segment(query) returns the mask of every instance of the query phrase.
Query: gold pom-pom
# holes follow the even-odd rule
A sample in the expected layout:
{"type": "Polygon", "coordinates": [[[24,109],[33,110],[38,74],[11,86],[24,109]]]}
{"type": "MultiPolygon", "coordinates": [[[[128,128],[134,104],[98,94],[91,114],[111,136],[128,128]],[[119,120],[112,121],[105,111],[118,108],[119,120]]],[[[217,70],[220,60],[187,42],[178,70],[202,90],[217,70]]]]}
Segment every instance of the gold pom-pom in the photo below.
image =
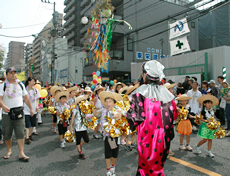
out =
{"type": "Polygon", "coordinates": [[[69,143],[75,142],[76,141],[76,137],[75,134],[72,133],[72,135],[69,130],[65,132],[64,137],[65,141],[69,143]]]}
{"type": "Polygon", "coordinates": [[[225,130],[222,130],[222,128],[218,128],[220,129],[212,135],[216,138],[224,138],[225,136],[225,130]]]}
{"type": "Polygon", "coordinates": [[[51,114],[56,114],[56,112],[55,107],[51,106],[48,107],[48,112],[51,114]]]}

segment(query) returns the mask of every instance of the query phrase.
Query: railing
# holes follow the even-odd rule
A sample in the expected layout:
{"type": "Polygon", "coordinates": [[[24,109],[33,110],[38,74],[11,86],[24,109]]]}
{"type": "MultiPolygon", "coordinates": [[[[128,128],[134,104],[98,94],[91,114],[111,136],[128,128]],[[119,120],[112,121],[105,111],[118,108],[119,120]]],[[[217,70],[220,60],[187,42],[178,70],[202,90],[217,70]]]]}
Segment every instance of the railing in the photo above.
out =
{"type": "Polygon", "coordinates": [[[64,20],[68,21],[68,18],[72,15],[75,10],[75,6],[73,6],[66,14],[64,17],[64,20]]]}
{"type": "Polygon", "coordinates": [[[71,0],[71,1],[64,9],[65,14],[70,8],[71,7],[77,2],[75,0],[71,0]]]}
{"type": "Polygon", "coordinates": [[[74,20],[75,19],[75,15],[72,15],[66,22],[65,24],[64,22],[64,27],[68,27],[74,20]]]}
{"type": "Polygon", "coordinates": [[[81,7],[86,6],[92,1],[90,0],[83,0],[80,5],[81,7]]]}
{"type": "Polygon", "coordinates": [[[63,31],[63,35],[66,36],[66,34],[68,34],[74,27],[74,25],[71,26],[70,26],[65,30],[63,31]]]}

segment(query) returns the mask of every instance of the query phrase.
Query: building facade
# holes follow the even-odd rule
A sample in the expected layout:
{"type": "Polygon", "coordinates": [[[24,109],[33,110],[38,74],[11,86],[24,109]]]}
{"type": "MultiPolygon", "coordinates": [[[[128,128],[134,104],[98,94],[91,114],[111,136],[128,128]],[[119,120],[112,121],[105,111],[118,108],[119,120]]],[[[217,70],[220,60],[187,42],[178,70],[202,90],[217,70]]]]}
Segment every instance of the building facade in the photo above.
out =
{"type": "MultiPolygon", "coordinates": [[[[47,24],[41,31],[38,35],[39,37],[36,37],[33,42],[33,53],[34,63],[33,68],[34,66],[33,75],[34,77],[39,80],[41,79],[41,63],[42,57],[41,52],[43,47],[42,43],[44,40],[45,38],[47,40],[50,42],[45,45],[49,45],[50,49],[53,42],[53,38],[51,36],[50,32],[53,26],[53,19],[47,23],[47,24]]],[[[60,14],[59,12],[59,19],[58,21],[61,26],[63,19],[63,14],[60,14]]],[[[47,42],[46,40],[45,42],[47,42]]]]}
{"type": "Polygon", "coordinates": [[[32,67],[34,63],[33,62],[33,57],[32,59],[33,53],[33,44],[27,44],[25,48],[25,77],[27,78],[32,75],[32,73],[33,67],[32,67]]]}
{"type": "Polygon", "coordinates": [[[25,66],[24,53],[24,47],[25,43],[23,42],[21,42],[11,41],[9,44],[7,56],[7,58],[5,62],[5,68],[10,67],[15,67],[17,71],[17,72],[21,72],[25,70],[25,66]]]}

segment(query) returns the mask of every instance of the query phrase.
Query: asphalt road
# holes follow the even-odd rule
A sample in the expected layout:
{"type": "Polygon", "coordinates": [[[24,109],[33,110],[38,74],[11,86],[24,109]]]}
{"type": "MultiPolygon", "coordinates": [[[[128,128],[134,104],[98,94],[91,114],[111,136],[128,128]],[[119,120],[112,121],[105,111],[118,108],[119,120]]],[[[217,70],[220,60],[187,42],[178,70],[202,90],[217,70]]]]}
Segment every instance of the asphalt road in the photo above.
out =
{"type": "MultiPolygon", "coordinates": [[[[18,159],[18,149],[15,138],[13,138],[12,150],[13,154],[10,159],[7,160],[2,158],[6,153],[6,149],[5,144],[0,145],[0,175],[14,176],[17,175],[53,175],[57,176],[62,175],[97,176],[105,176],[106,170],[104,155],[103,139],[93,139],[92,135],[93,131],[91,129],[89,134],[90,138],[90,143],[83,146],[83,151],[86,156],[86,160],[79,160],[75,143],[67,143],[65,149],[59,148],[59,144],[58,135],[52,134],[51,129],[52,122],[51,115],[43,116],[43,124],[37,127],[39,135],[34,137],[34,141],[29,145],[25,145],[25,154],[30,157],[30,161],[28,163],[20,162],[18,159]]],[[[207,147],[206,144],[201,147],[202,154],[198,155],[193,152],[182,151],[178,150],[179,140],[179,135],[176,134],[176,136],[172,142],[172,151],[176,153],[175,158],[180,159],[179,163],[171,160],[167,160],[164,168],[166,176],[189,176],[208,175],[204,173],[209,173],[209,175],[217,175],[230,176],[230,166],[229,162],[230,156],[230,138],[219,139],[213,140],[213,148],[212,150],[215,155],[215,158],[207,157],[204,153],[207,147]],[[201,167],[200,172],[195,166],[201,167]]],[[[134,150],[131,152],[126,152],[122,145],[120,148],[119,155],[116,167],[116,172],[117,176],[135,176],[138,163],[138,155],[134,150]]],[[[191,145],[194,146],[201,138],[194,134],[191,135],[191,145]]]]}

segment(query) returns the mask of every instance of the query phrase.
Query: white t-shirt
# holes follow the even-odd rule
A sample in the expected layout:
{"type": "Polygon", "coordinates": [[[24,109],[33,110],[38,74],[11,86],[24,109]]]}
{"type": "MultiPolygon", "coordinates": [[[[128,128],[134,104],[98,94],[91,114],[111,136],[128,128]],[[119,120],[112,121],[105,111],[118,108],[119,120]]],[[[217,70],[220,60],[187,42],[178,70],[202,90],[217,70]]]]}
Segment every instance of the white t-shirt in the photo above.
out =
{"type": "MultiPolygon", "coordinates": [[[[27,92],[25,87],[24,84],[20,83],[22,86],[22,88],[21,87],[18,82],[16,90],[16,96],[13,98],[8,98],[8,96],[6,92],[7,86],[4,93],[3,87],[4,89],[4,83],[1,84],[0,85],[0,96],[3,96],[3,101],[4,105],[8,107],[8,108],[12,108],[21,107],[23,106],[23,96],[27,95],[27,92]],[[23,88],[23,91],[22,89],[23,88]]],[[[11,84],[10,89],[10,94],[12,93],[14,86],[14,84],[11,84]]],[[[6,114],[8,113],[5,113],[3,110],[3,114],[6,114]]]]}
{"type": "MultiPolygon", "coordinates": [[[[37,99],[41,97],[39,92],[38,89],[34,88],[36,89],[35,92],[35,99],[32,103],[32,100],[30,99],[31,97],[29,95],[33,96],[34,94],[34,93],[33,89],[31,89],[29,90],[28,95],[29,98],[35,115],[36,113],[37,115],[36,109],[36,105],[37,99]]],[[[30,109],[24,101],[24,114],[26,115],[30,115],[30,109]]]]}
{"type": "Polygon", "coordinates": [[[192,90],[194,89],[190,90],[187,92],[187,96],[189,97],[193,97],[194,98],[189,100],[189,105],[191,108],[191,112],[196,113],[194,114],[199,114],[201,112],[201,108],[199,108],[199,101],[198,103],[197,99],[202,96],[201,92],[197,90],[196,93],[192,90]]]}

